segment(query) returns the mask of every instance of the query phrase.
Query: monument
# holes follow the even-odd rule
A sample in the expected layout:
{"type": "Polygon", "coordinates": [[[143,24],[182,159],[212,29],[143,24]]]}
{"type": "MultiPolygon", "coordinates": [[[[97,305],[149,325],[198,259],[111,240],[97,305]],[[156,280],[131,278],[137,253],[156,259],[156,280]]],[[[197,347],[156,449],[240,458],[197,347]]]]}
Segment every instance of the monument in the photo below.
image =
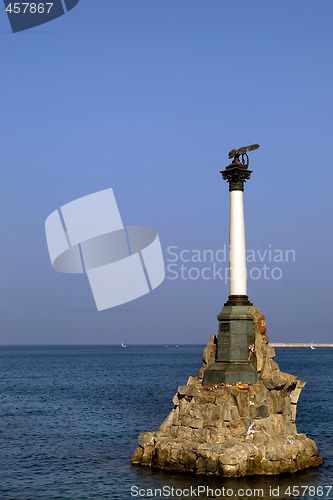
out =
{"type": "Polygon", "coordinates": [[[205,371],[203,384],[209,384],[227,382],[235,382],[255,383],[258,379],[258,374],[253,365],[249,360],[249,346],[254,344],[253,319],[248,307],[254,305],[248,300],[247,291],[246,248],[243,198],[244,184],[250,178],[252,171],[248,170],[249,160],[247,152],[259,148],[258,144],[229,151],[229,158],[233,158],[233,162],[221,171],[223,179],[228,180],[230,195],[230,218],[229,251],[230,293],[228,299],[218,317],[219,327],[216,361],[210,368],[205,371]],[[242,162],[238,159],[242,156],[242,162]]]}
{"type": "Polygon", "coordinates": [[[190,376],[186,386],[180,386],[173,400],[174,407],[157,432],[141,432],[138,441],[139,446],[130,458],[134,465],[155,467],[166,470],[233,477],[238,476],[290,473],[320,465],[322,461],[315,442],[302,434],[298,434],[295,423],[297,403],[305,382],[292,375],[280,371],[278,364],[274,361],[275,351],[268,341],[265,318],[249,300],[247,294],[246,255],[243,198],[244,184],[250,177],[248,152],[259,148],[258,144],[230,151],[229,156],[233,161],[221,172],[223,179],[228,180],[230,193],[230,243],[229,254],[230,276],[230,291],[228,299],[217,318],[219,323],[218,337],[212,334],[203,353],[203,364],[196,377],[190,376]]]}

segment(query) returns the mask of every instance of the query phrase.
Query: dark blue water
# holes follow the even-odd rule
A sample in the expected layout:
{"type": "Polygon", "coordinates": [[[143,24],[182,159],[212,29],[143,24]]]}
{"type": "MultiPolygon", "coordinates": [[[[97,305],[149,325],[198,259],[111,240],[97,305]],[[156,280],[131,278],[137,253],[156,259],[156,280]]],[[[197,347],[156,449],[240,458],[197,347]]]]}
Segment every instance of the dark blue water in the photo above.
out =
{"type": "MultiPolygon", "coordinates": [[[[307,381],[298,405],[297,429],[315,440],[325,461],[323,466],[293,475],[281,477],[262,477],[231,479],[199,477],[154,471],[131,466],[130,457],[137,445],[139,432],[157,430],[172,408],[172,399],[179,385],[185,384],[189,376],[196,374],[201,365],[202,346],[128,346],[125,350],[119,346],[58,346],[54,347],[0,347],[0,500],[98,499],[163,498],[169,497],[149,496],[149,488],[173,487],[180,489],[202,486],[217,489],[223,486],[236,498],[333,498],[333,488],[327,496],[328,487],[321,492],[318,486],[333,486],[333,447],[332,430],[333,414],[332,369],[333,349],[278,348],[276,360],[282,369],[307,381]],[[288,496],[288,487],[304,486],[299,496],[288,496]],[[132,485],[142,489],[141,496],[131,496],[132,485]],[[256,488],[263,488],[263,493],[251,493],[256,488]],[[239,489],[249,490],[243,496],[238,493],[239,489]],[[308,485],[315,488],[302,495],[308,485]],[[275,488],[276,495],[270,494],[270,488],[275,488]]],[[[178,491],[174,490],[174,498],[186,498],[178,491]]],[[[204,493],[191,498],[214,498],[204,493]]]]}

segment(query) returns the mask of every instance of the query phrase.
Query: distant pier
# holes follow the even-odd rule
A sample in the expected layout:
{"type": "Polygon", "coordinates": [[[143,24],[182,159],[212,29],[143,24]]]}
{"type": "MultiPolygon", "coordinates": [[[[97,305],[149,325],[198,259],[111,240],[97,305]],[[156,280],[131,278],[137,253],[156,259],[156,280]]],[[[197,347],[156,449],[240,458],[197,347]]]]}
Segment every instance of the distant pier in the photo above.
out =
{"type": "Polygon", "coordinates": [[[269,344],[273,347],[310,347],[311,345],[314,347],[333,347],[333,344],[329,344],[315,343],[312,344],[308,343],[271,343],[269,344]]]}

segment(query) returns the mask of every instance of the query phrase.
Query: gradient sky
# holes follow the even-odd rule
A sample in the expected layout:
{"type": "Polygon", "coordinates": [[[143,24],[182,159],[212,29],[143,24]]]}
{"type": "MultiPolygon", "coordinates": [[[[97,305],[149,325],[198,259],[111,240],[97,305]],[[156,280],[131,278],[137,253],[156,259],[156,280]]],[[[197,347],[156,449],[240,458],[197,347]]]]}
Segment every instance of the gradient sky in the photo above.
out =
{"type": "MultiPolygon", "coordinates": [[[[228,150],[257,142],[262,146],[251,154],[252,177],[244,192],[247,248],[262,251],[266,249],[295,250],[295,262],[250,264],[256,267],[281,267],[282,279],[248,280],[248,295],[266,316],[270,341],[333,342],[331,313],[332,305],[332,101],[333,75],[332,0],[255,1],[199,0],[82,0],[70,13],[38,28],[12,34],[4,8],[0,13],[1,107],[1,241],[0,270],[1,344],[21,344],[206,343],[211,333],[217,331],[217,316],[228,295],[228,285],[220,280],[165,280],[157,290],[126,305],[97,313],[86,276],[55,273],[51,266],[45,241],[44,224],[46,217],[60,206],[79,197],[112,186],[125,225],[150,225],[158,230],[165,257],[169,246],[192,250],[218,249],[228,245],[229,191],[219,172],[228,164],[228,150]]],[[[189,267],[205,267],[194,262],[189,267]]]]}

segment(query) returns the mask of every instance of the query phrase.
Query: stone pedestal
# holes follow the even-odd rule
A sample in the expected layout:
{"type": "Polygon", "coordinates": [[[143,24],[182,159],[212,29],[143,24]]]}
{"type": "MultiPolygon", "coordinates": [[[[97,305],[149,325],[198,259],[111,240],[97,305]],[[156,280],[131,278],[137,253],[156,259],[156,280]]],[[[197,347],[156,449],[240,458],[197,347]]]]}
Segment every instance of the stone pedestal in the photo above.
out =
{"type": "Polygon", "coordinates": [[[167,470],[190,472],[199,474],[229,476],[229,477],[260,474],[277,474],[295,472],[322,463],[315,442],[302,434],[298,434],[295,425],[297,402],[305,382],[298,380],[296,376],[282,373],[274,360],[275,352],[268,342],[264,318],[256,307],[248,307],[253,320],[253,331],[256,347],[249,361],[259,376],[258,381],[250,385],[226,383],[217,385],[204,385],[205,373],[214,364],[219,346],[216,337],[212,335],[203,353],[203,365],[196,377],[190,377],[187,385],[179,387],[173,400],[174,408],[157,432],[141,432],[138,442],[139,446],[131,457],[133,464],[154,467],[167,470]]]}
{"type": "Polygon", "coordinates": [[[240,381],[244,383],[256,383],[258,379],[258,374],[250,360],[251,351],[249,351],[249,346],[254,345],[254,340],[253,317],[250,312],[249,305],[228,305],[226,304],[218,316],[219,324],[219,329],[217,345],[217,350],[215,362],[209,368],[205,370],[203,383],[209,385],[224,382],[229,382],[236,383],[240,381]]]}

